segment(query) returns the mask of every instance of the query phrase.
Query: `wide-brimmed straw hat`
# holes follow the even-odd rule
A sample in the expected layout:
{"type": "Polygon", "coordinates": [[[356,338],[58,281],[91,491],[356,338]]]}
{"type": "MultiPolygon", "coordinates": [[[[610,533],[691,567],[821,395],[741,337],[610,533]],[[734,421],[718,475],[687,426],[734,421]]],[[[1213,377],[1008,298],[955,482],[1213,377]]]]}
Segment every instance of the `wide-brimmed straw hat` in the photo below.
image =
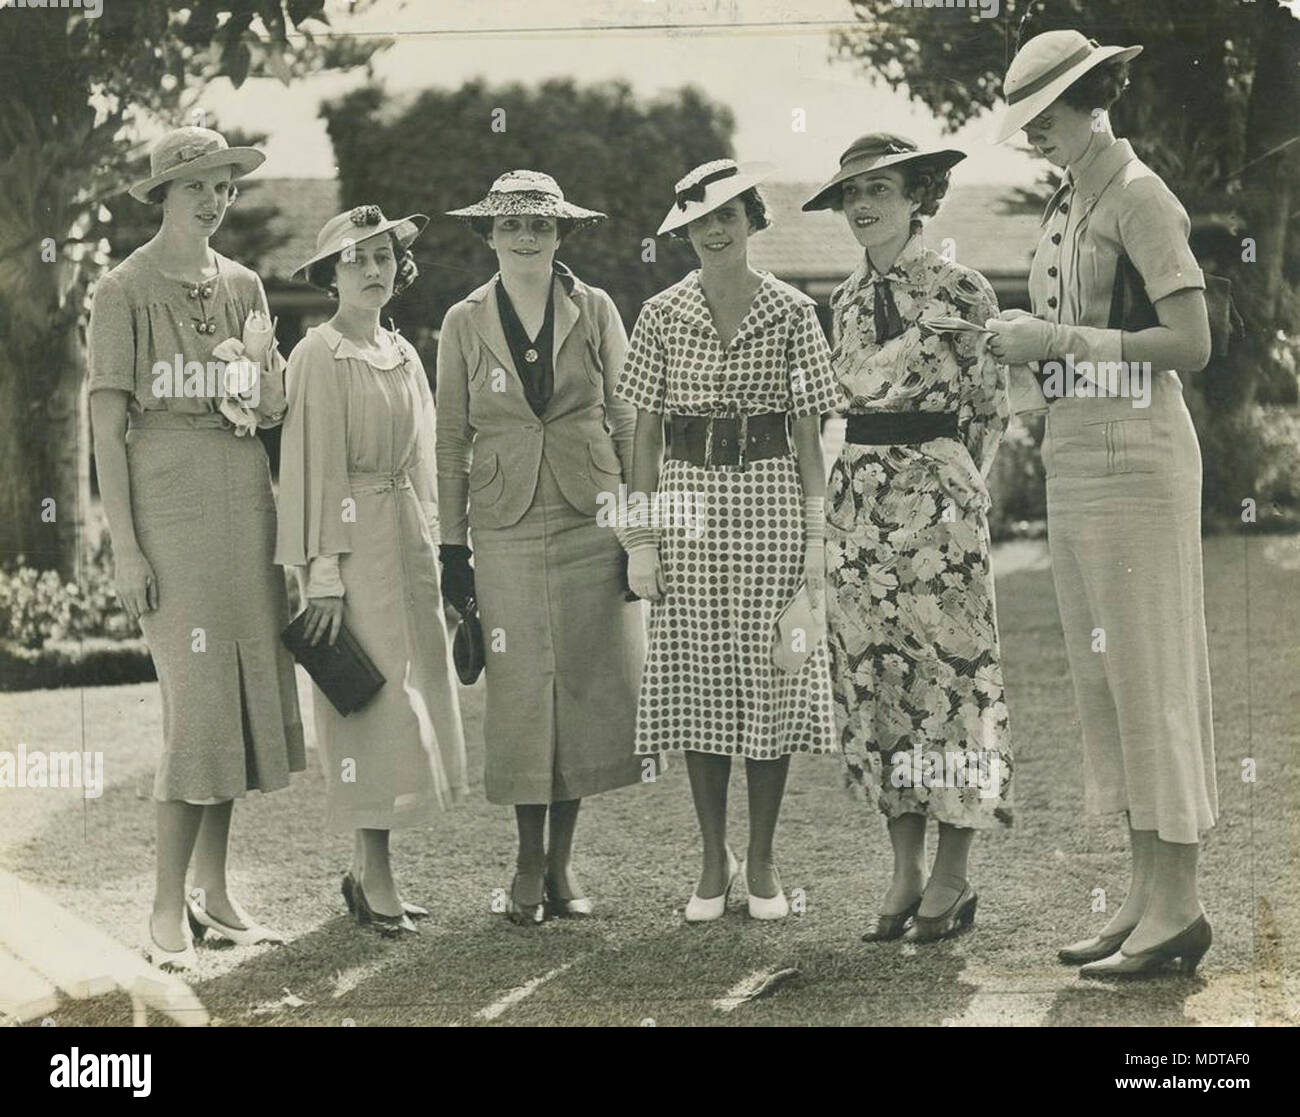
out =
{"type": "Polygon", "coordinates": [[[469,219],[479,217],[491,218],[497,216],[545,216],[575,222],[575,228],[605,220],[606,214],[578,206],[566,200],[562,190],[554,178],[542,172],[524,169],[518,169],[504,173],[496,179],[483,199],[467,207],[447,212],[448,216],[469,219]]]}
{"type": "Polygon", "coordinates": [[[840,157],[840,170],[801,206],[801,210],[808,212],[833,208],[839,197],[843,181],[865,172],[895,167],[911,162],[924,162],[938,169],[948,169],[967,157],[965,153],[955,149],[922,149],[912,140],[891,133],[871,133],[854,140],[840,157]]]}
{"type": "Polygon", "coordinates": [[[247,174],[265,162],[265,155],[251,147],[229,147],[224,137],[216,131],[200,127],[186,126],[169,131],[156,141],[150,151],[150,176],[129,186],[129,194],[138,201],[151,203],[150,192],[158,186],[185,176],[200,173],[220,166],[230,166],[235,179],[247,174]]]}
{"type": "Polygon", "coordinates": [[[295,269],[292,276],[305,278],[311,284],[310,269],[317,263],[341,253],[346,249],[372,237],[392,231],[403,248],[408,247],[418,236],[430,219],[425,215],[417,213],[396,219],[387,219],[377,205],[361,205],[339,214],[327,221],[316,236],[316,254],[295,269]]]}
{"type": "Polygon", "coordinates": [[[1111,59],[1128,60],[1141,53],[1143,46],[1102,46],[1075,30],[1056,30],[1042,33],[1028,40],[1011,60],[1003,84],[1003,93],[1008,105],[997,122],[990,143],[1003,143],[1047,108],[1074,82],[1101,63],[1111,59]]]}
{"type": "Polygon", "coordinates": [[[657,235],[662,235],[684,226],[710,212],[756,185],[775,171],[774,165],[766,162],[748,162],[741,164],[728,158],[710,161],[695,167],[676,183],[674,188],[676,200],[657,231],[657,235]]]}

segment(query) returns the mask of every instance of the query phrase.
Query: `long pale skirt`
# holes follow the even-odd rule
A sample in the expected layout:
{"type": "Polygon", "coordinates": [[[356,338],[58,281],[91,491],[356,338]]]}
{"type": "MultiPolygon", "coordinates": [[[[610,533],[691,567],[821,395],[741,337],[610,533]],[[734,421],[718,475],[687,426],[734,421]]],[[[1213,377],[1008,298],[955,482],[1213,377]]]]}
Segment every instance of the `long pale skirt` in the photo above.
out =
{"type": "Polygon", "coordinates": [[[159,607],[140,620],[162,690],[164,747],[154,782],[155,799],[211,802],[284,788],[306,764],[292,659],[279,638],[289,618],[283,571],[273,563],[276,517],[266,453],[258,438],[237,438],[220,417],[151,412],[134,418],[126,440],[133,515],[138,540],[157,580],[159,607]]]}
{"type": "Polygon", "coordinates": [[[330,830],[397,829],[427,824],[468,790],[464,736],[432,542],[415,492],[405,474],[349,474],[359,529],[352,534],[353,551],[340,557],[340,575],[346,589],[345,622],[387,681],[368,705],[344,718],[318,689],[313,688],[313,708],[327,786],[326,825],[330,830]]]}
{"type": "Polygon", "coordinates": [[[1197,438],[1175,372],[1156,373],[1149,408],[1135,408],[1129,398],[1062,399],[1048,411],[1043,450],[1047,484],[1048,531],[1055,584],[1082,727],[1086,808],[1093,813],[1128,812],[1132,828],[1156,831],[1162,841],[1189,844],[1214,825],[1218,811],[1200,537],[1201,461],[1197,438]]]}
{"type": "Polygon", "coordinates": [[[485,778],[487,800],[497,804],[542,804],[579,798],[653,778],[659,767],[657,759],[633,756],[636,705],[644,659],[645,641],[641,606],[623,601],[620,547],[612,531],[574,509],[565,499],[544,457],[532,506],[516,524],[502,529],[473,529],[475,582],[486,647],[485,778]]]}

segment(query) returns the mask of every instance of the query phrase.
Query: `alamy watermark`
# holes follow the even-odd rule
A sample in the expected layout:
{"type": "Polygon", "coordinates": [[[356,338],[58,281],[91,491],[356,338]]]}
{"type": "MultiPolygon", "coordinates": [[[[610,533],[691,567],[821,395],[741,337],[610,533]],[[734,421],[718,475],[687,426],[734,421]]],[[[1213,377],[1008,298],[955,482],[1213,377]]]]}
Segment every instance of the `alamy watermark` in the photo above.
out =
{"type": "Polygon", "coordinates": [[[103,0],[0,0],[0,10],[6,8],[47,9],[81,9],[87,19],[96,19],[102,15],[103,0]]]}
{"type": "Polygon", "coordinates": [[[16,753],[0,749],[0,788],[82,788],[85,799],[96,799],[104,793],[104,754],[100,752],[46,752],[42,750],[28,750],[24,743],[19,743],[16,753]]]}
{"type": "Polygon", "coordinates": [[[925,9],[936,8],[978,9],[978,19],[995,19],[1000,12],[1000,0],[893,0],[893,6],[900,8],[925,9]]]}
{"type": "Polygon", "coordinates": [[[1153,374],[1151,362],[1075,361],[1072,354],[1066,354],[1064,361],[1053,359],[1040,362],[1039,369],[1042,392],[1047,399],[1080,398],[1131,398],[1133,408],[1145,408],[1150,406],[1153,374]]]}
{"type": "Polygon", "coordinates": [[[642,492],[628,492],[627,484],[620,484],[617,492],[603,491],[597,494],[596,522],[599,526],[617,529],[634,528],[652,528],[658,530],[681,528],[690,539],[702,539],[706,521],[705,494],[701,492],[678,490],[660,490],[648,495],[642,492]]]}
{"type": "Polygon", "coordinates": [[[953,788],[957,789],[978,788],[980,798],[996,798],[1001,792],[1003,758],[997,751],[967,749],[947,751],[924,750],[917,744],[912,750],[896,752],[891,758],[890,780],[893,787],[953,788]]]}

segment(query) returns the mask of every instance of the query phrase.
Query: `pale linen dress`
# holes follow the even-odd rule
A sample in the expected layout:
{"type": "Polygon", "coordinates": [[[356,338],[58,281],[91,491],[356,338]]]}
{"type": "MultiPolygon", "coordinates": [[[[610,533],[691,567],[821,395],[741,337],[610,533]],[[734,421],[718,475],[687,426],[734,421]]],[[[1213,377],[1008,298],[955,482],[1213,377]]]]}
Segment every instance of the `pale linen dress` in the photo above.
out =
{"type": "MultiPolygon", "coordinates": [[[[292,659],[278,637],[289,616],[283,573],[274,565],[275,511],[267,454],[257,436],[237,437],[214,396],[154,394],[154,363],[200,362],[205,368],[217,343],[240,335],[249,311],[268,307],[256,273],[217,253],[218,276],[198,285],[162,275],[138,249],[96,283],[90,323],[89,392],[115,388],[129,393],[126,445],[133,521],[139,544],[152,568],[158,589],[158,608],[141,616],[141,626],[157,671],[162,693],[164,745],[154,784],[154,798],[207,804],[288,786],[291,772],[305,769],[305,754],[292,659]]],[[[259,414],[262,426],[277,426],[284,407],[284,360],[277,354],[261,376],[259,414]]]]}
{"type": "Polygon", "coordinates": [[[387,354],[369,359],[329,324],[310,329],[291,354],[287,378],[289,405],[281,445],[279,536],[275,561],[300,568],[312,563],[312,581],[325,582],[334,556],[345,593],[344,621],[387,680],[379,692],[364,708],[345,717],[314,687],[315,724],[327,786],[326,824],[331,830],[392,829],[424,824],[468,789],[465,744],[435,559],[438,537],[432,397],[420,359],[408,341],[386,333],[387,354]]]}

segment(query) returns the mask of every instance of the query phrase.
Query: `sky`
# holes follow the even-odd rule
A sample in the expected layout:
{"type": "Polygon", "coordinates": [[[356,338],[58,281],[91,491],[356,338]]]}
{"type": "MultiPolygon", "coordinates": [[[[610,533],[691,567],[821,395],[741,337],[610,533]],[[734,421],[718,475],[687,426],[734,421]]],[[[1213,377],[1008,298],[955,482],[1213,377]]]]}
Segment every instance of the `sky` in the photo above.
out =
{"type": "MultiPolygon", "coordinates": [[[[432,86],[454,88],[478,76],[491,83],[536,82],[559,75],[587,83],[619,78],[646,96],[692,83],[730,107],[736,118],[735,147],[739,159],[774,161],[782,181],[813,181],[828,177],[837,168],[839,155],[858,134],[885,130],[908,136],[922,146],[956,147],[969,154],[954,179],[1032,185],[1046,167],[1012,146],[994,147],[986,142],[993,116],[982,117],[955,135],[946,135],[924,107],[882,85],[874,85],[852,63],[831,59],[831,30],[854,23],[850,0],[471,0],[382,0],[354,15],[341,0],[330,0],[331,23],[336,33],[395,36],[396,43],[376,57],[375,74],[390,94],[401,95],[432,86]],[[796,110],[802,110],[803,130],[796,130],[796,110]]],[[[328,74],[287,87],[270,79],[252,80],[236,91],[225,78],[212,84],[200,103],[224,126],[269,133],[263,174],[334,178],[332,151],[318,106],[365,81],[363,75],[328,74]]],[[[967,18],[968,11],[935,9],[933,18],[967,18]]]]}

